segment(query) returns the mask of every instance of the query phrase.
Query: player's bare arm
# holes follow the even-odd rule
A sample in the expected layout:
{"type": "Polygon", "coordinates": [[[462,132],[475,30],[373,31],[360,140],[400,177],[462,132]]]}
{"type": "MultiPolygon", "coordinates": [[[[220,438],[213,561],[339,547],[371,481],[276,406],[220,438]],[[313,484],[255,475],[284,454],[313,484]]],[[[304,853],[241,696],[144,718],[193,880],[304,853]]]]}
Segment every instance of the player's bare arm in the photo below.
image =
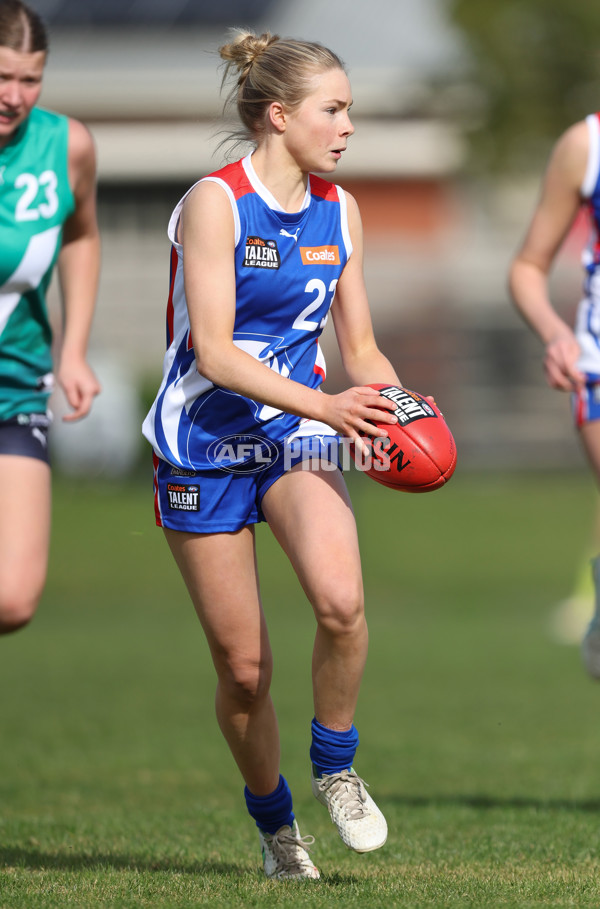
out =
{"type": "Polygon", "coordinates": [[[540,199],[524,241],[512,264],[509,279],[510,291],[515,304],[525,320],[540,338],[546,347],[545,368],[548,382],[552,387],[568,390],[583,382],[583,377],[576,367],[579,349],[572,330],[556,311],[549,298],[548,277],[553,263],[582,203],[580,189],[584,178],[588,149],[588,135],[585,121],[570,128],[556,144],[547,169],[540,199]]]}
{"type": "Polygon", "coordinates": [[[99,382],[87,362],[87,351],[97,294],[100,264],[100,242],[96,211],[96,158],[93,140],[87,128],[78,121],[70,119],[69,124],[69,177],[75,201],[75,210],[64,226],[62,247],[59,255],[58,266],[64,313],[64,328],[57,376],[73,411],[63,419],[76,420],[88,413],[94,397],[100,392],[99,382]]]}

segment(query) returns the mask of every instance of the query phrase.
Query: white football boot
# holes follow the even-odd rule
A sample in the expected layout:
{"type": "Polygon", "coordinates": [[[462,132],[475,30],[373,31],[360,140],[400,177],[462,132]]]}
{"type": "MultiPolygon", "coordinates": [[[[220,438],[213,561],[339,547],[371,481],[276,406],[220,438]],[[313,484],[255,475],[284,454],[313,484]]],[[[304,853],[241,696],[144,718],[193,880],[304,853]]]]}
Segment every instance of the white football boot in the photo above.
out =
{"type": "Polygon", "coordinates": [[[591,560],[592,576],[594,581],[595,595],[595,609],[594,614],[587,628],[581,646],[582,659],[585,667],[590,676],[595,679],[600,679],[600,555],[591,560]]]}
{"type": "Polygon", "coordinates": [[[295,819],[292,827],[284,825],[274,835],[258,829],[263,858],[264,870],[267,877],[271,879],[283,880],[302,879],[319,879],[320,873],[311,860],[308,853],[308,847],[314,843],[314,837],[310,836],[301,837],[297,823],[295,819]]]}
{"type": "Polygon", "coordinates": [[[315,777],[313,772],[311,779],[313,795],[327,807],[332,821],[336,825],[343,842],[351,849],[360,853],[372,851],[383,846],[387,838],[387,823],[382,813],[366,790],[366,783],[352,769],[315,777]]]}

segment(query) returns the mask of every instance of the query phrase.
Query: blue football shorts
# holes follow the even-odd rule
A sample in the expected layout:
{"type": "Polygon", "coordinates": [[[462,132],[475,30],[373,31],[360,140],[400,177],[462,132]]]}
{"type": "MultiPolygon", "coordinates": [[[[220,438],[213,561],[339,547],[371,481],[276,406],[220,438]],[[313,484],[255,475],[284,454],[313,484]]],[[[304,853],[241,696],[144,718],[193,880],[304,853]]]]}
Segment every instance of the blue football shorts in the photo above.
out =
{"type": "Polygon", "coordinates": [[[0,422],[0,455],[14,455],[38,459],[50,464],[50,459],[48,447],[48,430],[52,419],[46,414],[35,414],[20,414],[15,417],[0,422]]]}
{"type": "Polygon", "coordinates": [[[265,521],[261,508],[261,502],[265,493],[285,472],[302,462],[306,469],[338,470],[340,466],[339,436],[306,436],[282,444],[269,446],[269,457],[206,471],[193,471],[174,466],[154,455],[154,497],[156,524],[170,529],[193,533],[234,532],[248,525],[265,521]]]}
{"type": "Polygon", "coordinates": [[[600,376],[588,374],[586,384],[580,389],[572,393],[572,409],[575,426],[579,428],[587,423],[600,419],[600,376]]]}

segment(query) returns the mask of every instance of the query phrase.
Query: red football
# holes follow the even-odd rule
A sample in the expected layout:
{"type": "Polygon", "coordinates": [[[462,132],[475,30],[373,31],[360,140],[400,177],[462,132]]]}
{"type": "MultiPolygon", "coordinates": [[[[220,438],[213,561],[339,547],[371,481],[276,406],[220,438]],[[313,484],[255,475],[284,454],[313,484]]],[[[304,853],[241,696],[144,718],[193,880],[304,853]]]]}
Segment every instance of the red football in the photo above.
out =
{"type": "Polygon", "coordinates": [[[454,472],[457,458],[454,438],[442,414],[434,403],[418,393],[402,387],[377,383],[370,386],[396,404],[395,414],[398,418],[398,424],[376,424],[387,430],[389,438],[362,437],[370,450],[368,455],[363,454],[354,446],[353,456],[358,468],[382,485],[407,492],[420,492],[433,491],[448,482],[454,472]]]}

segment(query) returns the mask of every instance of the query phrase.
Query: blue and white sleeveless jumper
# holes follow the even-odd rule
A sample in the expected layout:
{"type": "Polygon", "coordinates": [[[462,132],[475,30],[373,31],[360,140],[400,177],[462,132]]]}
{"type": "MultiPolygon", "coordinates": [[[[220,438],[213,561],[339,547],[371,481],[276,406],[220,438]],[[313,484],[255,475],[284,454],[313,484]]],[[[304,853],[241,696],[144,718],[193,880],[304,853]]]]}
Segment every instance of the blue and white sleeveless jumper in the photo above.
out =
{"type": "Polygon", "coordinates": [[[600,208],[600,114],[596,113],[586,117],[589,142],[587,166],[580,192],[583,204],[587,206],[591,226],[589,240],[582,256],[582,263],[585,269],[584,294],[577,307],[574,331],[580,347],[580,355],[577,366],[587,377],[586,385],[572,394],[572,407],[575,425],[580,428],[585,422],[600,419],[600,208]]]}
{"type": "MultiPolygon", "coordinates": [[[[230,201],[235,225],[236,310],[233,334],[234,344],[277,373],[312,388],[318,388],[325,377],[325,365],[319,343],[340,276],[352,251],[344,192],[335,185],[311,174],[302,208],[297,212],[287,214],[257,177],[250,155],[202,179],[220,184],[230,201]]],[[[195,472],[214,469],[209,450],[219,440],[233,436],[260,437],[278,445],[302,429],[301,424],[313,424],[308,431],[335,434],[331,428],[282,412],[212,383],[197,371],[183,281],[183,249],[175,237],[185,195],[175,208],[169,223],[168,234],[172,244],[170,286],[167,307],[167,348],[163,365],[163,378],[158,394],[143,424],[143,432],[157,457],[178,468],[195,472]]]]}
{"type": "Polygon", "coordinates": [[[600,381],[600,114],[591,114],[586,119],[589,135],[589,147],[587,167],[581,189],[582,198],[589,209],[591,225],[590,239],[582,257],[582,261],[585,269],[584,296],[578,307],[575,328],[575,332],[582,352],[577,366],[593,380],[600,381]]]}

